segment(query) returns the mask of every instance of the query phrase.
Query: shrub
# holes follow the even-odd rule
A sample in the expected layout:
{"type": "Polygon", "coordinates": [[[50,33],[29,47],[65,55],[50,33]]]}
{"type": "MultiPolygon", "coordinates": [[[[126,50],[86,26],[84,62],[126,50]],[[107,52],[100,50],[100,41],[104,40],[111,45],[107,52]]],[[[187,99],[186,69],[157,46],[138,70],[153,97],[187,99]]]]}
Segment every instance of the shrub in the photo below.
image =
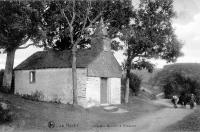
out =
{"type": "Polygon", "coordinates": [[[13,112],[11,111],[10,107],[7,103],[3,102],[0,102],[0,122],[3,123],[9,122],[13,120],[14,116],[13,112]]]}
{"type": "MultiPolygon", "coordinates": [[[[130,95],[136,95],[136,97],[140,89],[141,82],[141,78],[136,75],[137,74],[131,73],[130,76],[129,85],[130,91],[130,95]]],[[[123,74],[121,80],[121,102],[124,102],[125,92],[126,86],[125,81],[126,83],[126,74],[123,74]]]]}
{"type": "Polygon", "coordinates": [[[54,96],[53,100],[49,101],[52,103],[61,104],[61,98],[58,97],[58,95],[54,95],[54,96]]]}
{"type": "Polygon", "coordinates": [[[4,70],[2,70],[4,69],[0,70],[0,91],[4,93],[14,93],[14,71],[12,77],[11,89],[9,90],[5,87],[1,86],[3,85],[3,80],[4,70]]]}
{"type": "Polygon", "coordinates": [[[5,123],[5,122],[9,122],[13,120],[13,113],[9,110],[0,110],[0,122],[5,123]]]}
{"type": "Polygon", "coordinates": [[[137,97],[138,92],[140,91],[141,79],[140,77],[133,73],[130,74],[129,86],[131,91],[130,92],[132,95],[134,93],[137,97]]]}
{"type": "Polygon", "coordinates": [[[175,72],[177,73],[170,74],[172,75],[167,78],[166,77],[165,84],[163,86],[164,91],[166,99],[167,98],[171,98],[174,94],[178,95],[185,94],[191,94],[191,93],[195,94],[197,101],[198,105],[200,102],[200,82],[199,82],[197,77],[189,76],[187,76],[181,73],[175,72]]]}
{"type": "Polygon", "coordinates": [[[44,98],[44,96],[42,92],[41,91],[37,91],[33,93],[30,95],[28,94],[24,94],[23,93],[22,98],[34,101],[42,101],[44,98]]]}
{"type": "Polygon", "coordinates": [[[61,104],[61,99],[54,99],[51,101],[49,101],[50,103],[61,104]]]}

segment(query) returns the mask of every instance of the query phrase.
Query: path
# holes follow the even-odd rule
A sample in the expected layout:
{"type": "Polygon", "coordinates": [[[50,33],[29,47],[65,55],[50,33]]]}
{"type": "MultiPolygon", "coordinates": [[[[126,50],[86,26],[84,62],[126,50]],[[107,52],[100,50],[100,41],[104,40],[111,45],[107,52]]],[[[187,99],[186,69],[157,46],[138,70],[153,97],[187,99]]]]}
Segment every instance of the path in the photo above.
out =
{"type": "Polygon", "coordinates": [[[163,104],[168,106],[168,107],[152,113],[145,115],[133,121],[128,121],[130,122],[123,123],[117,126],[112,126],[108,129],[96,129],[96,131],[101,132],[162,132],[162,130],[168,126],[173,124],[181,120],[186,116],[193,112],[194,111],[188,108],[180,108],[174,109],[171,104],[168,103],[163,101],[164,100],[160,100],[155,102],[156,103],[158,103],[163,104]]]}

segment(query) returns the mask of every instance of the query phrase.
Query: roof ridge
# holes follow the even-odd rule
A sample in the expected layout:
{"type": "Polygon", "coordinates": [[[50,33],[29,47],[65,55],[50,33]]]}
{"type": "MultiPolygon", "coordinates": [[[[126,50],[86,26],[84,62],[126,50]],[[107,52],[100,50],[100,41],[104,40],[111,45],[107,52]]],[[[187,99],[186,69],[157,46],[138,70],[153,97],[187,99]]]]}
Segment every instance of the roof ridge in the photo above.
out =
{"type": "Polygon", "coordinates": [[[43,53],[47,51],[38,51],[36,52],[31,55],[26,59],[16,66],[14,69],[16,69],[22,65],[23,65],[29,60],[35,56],[37,55],[35,54],[43,53]]]}
{"type": "MultiPolygon", "coordinates": [[[[52,50],[49,50],[45,51],[40,51],[36,52],[30,56],[25,60],[13,69],[18,70],[26,69],[26,70],[30,69],[34,69],[51,68],[58,68],[65,67],[67,68],[72,67],[71,61],[72,57],[71,50],[57,51],[52,50]]],[[[79,50],[77,53],[77,67],[88,67],[89,64],[97,57],[99,53],[92,50],[86,49],[82,49],[84,50],[79,50]]]]}

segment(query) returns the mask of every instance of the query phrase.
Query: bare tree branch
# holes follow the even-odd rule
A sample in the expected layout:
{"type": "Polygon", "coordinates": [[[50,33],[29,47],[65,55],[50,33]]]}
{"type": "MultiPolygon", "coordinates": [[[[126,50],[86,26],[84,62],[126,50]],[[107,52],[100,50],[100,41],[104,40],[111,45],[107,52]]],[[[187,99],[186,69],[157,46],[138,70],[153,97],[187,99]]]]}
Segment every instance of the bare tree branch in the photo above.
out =
{"type": "Polygon", "coordinates": [[[75,45],[76,45],[80,42],[82,38],[78,38],[76,42],[75,41],[75,45]]]}
{"type": "Polygon", "coordinates": [[[75,0],[73,0],[73,14],[71,22],[70,21],[71,27],[73,25],[75,18],[76,15],[75,10],[75,0]]]}
{"type": "Polygon", "coordinates": [[[27,43],[30,38],[31,37],[27,37],[27,38],[20,42],[20,46],[26,43],[27,43]]]}
{"type": "Polygon", "coordinates": [[[91,24],[91,21],[89,17],[88,18],[88,19],[91,24]]]}
{"type": "Polygon", "coordinates": [[[63,16],[66,20],[69,26],[71,26],[71,25],[68,18],[64,12],[64,9],[60,9],[60,11],[63,16]]]}
{"type": "Polygon", "coordinates": [[[70,18],[72,18],[72,14],[69,8],[69,6],[65,6],[68,8],[65,8],[68,12],[70,16],[70,18]]]}
{"type": "Polygon", "coordinates": [[[108,20],[104,21],[105,23],[116,22],[118,20],[113,20],[114,17],[109,18],[108,20]]]}
{"type": "Polygon", "coordinates": [[[85,27],[87,28],[92,27],[90,26],[94,23],[101,17],[102,13],[101,11],[90,23],[89,26],[85,27]]]}
{"type": "Polygon", "coordinates": [[[85,29],[86,24],[87,22],[90,9],[88,5],[87,11],[85,17],[85,18],[81,32],[81,36],[82,35],[85,29]]]}
{"type": "MultiPolygon", "coordinates": [[[[66,20],[69,26],[70,30],[70,35],[71,43],[73,44],[74,43],[73,38],[73,26],[72,23],[73,25],[72,20],[70,24],[70,22],[64,11],[64,9],[60,9],[61,13],[66,20]]],[[[74,16],[74,13],[73,14],[74,16]]]]}
{"type": "Polygon", "coordinates": [[[33,45],[35,45],[35,43],[32,43],[26,46],[17,48],[18,49],[25,49],[33,45]]]}

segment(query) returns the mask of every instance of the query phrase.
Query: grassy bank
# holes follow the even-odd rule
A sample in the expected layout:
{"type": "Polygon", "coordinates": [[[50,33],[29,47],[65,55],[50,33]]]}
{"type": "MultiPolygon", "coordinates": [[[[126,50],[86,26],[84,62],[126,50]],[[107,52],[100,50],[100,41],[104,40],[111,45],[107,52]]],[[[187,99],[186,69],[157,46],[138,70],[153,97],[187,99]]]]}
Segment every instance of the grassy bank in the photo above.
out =
{"type": "Polygon", "coordinates": [[[113,113],[104,111],[102,107],[96,107],[85,109],[79,106],[66,105],[62,104],[58,104],[43,102],[39,102],[27,100],[15,95],[9,95],[0,93],[0,97],[4,99],[10,101],[13,106],[13,110],[16,116],[14,120],[10,125],[16,129],[20,130],[35,129],[40,129],[49,131],[48,122],[51,121],[55,122],[55,126],[52,130],[66,130],[64,129],[73,130],[73,129],[80,130],[85,130],[89,129],[98,125],[107,125],[105,124],[113,125],[122,123],[126,121],[133,120],[138,117],[149,112],[153,112],[164,107],[162,106],[155,105],[150,101],[145,100],[135,97],[131,98],[129,104],[123,105],[118,105],[118,107],[129,111],[126,113],[113,113]]]}

